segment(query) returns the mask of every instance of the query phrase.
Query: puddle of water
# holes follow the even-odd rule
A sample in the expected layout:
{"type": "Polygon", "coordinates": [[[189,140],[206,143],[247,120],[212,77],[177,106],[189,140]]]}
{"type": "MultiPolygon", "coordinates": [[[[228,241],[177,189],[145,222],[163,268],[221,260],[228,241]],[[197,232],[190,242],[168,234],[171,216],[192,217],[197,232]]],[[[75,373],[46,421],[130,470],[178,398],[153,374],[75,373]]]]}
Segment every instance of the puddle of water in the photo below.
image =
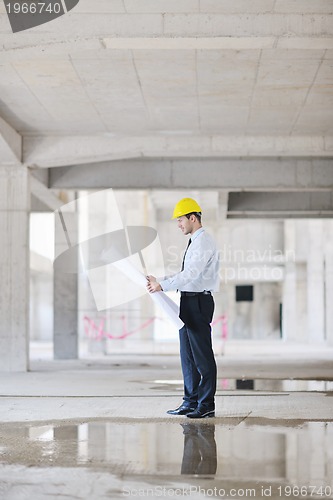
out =
{"type": "MultiPolygon", "coordinates": [[[[326,392],[333,391],[333,382],[329,381],[313,380],[285,379],[278,380],[276,379],[267,380],[263,379],[227,379],[219,378],[217,381],[217,390],[220,391],[248,390],[278,392],[314,391],[321,392],[326,392]]],[[[150,389],[166,391],[183,391],[183,380],[178,380],[158,379],[149,382],[154,384],[150,389]]]]}
{"type": "Polygon", "coordinates": [[[0,431],[0,465],[18,464],[30,467],[88,467],[94,470],[106,470],[111,473],[138,475],[146,474],[163,476],[172,475],[181,476],[185,475],[206,476],[235,481],[253,480],[265,482],[270,481],[289,481],[299,484],[306,485],[312,483],[333,486],[333,422],[309,422],[293,427],[280,427],[242,422],[237,425],[215,425],[206,420],[199,423],[142,423],[117,423],[110,421],[95,421],[71,424],[49,423],[45,425],[3,425],[0,431]]]}

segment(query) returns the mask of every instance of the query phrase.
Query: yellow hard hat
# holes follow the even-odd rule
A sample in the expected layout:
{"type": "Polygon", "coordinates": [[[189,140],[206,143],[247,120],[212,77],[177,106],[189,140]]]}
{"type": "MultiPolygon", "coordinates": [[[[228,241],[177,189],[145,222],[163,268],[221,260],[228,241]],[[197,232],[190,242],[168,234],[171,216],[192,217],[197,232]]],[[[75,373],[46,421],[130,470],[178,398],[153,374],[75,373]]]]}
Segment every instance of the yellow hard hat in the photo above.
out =
{"type": "Polygon", "coordinates": [[[173,216],[172,219],[175,219],[193,212],[197,213],[200,212],[201,214],[201,208],[195,200],[191,198],[183,198],[176,204],[173,212],[173,216]]]}

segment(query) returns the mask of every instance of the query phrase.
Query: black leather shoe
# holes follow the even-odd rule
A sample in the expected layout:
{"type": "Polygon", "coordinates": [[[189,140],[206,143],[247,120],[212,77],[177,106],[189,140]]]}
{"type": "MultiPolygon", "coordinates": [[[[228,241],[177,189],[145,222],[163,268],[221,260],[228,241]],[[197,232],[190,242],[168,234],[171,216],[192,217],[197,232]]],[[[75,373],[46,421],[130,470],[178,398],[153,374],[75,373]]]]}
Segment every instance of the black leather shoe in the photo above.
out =
{"type": "Polygon", "coordinates": [[[215,410],[211,410],[209,411],[206,409],[200,409],[198,408],[192,412],[188,412],[187,415],[188,418],[196,419],[203,418],[211,418],[215,417],[215,410]]]}
{"type": "Polygon", "coordinates": [[[174,410],[168,410],[167,413],[171,415],[187,415],[187,414],[195,411],[196,410],[194,407],[190,407],[182,404],[182,405],[177,408],[174,410]]]}

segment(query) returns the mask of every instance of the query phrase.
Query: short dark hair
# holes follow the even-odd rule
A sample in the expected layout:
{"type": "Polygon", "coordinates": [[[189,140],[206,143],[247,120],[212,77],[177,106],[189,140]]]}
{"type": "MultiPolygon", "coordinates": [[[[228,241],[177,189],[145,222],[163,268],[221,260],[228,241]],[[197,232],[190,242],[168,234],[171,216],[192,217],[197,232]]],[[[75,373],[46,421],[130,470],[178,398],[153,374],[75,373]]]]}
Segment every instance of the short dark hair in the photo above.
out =
{"type": "Polygon", "coordinates": [[[192,212],[188,214],[186,214],[187,219],[188,218],[189,219],[191,215],[195,215],[195,216],[200,224],[201,222],[202,213],[200,212],[192,212]]]}

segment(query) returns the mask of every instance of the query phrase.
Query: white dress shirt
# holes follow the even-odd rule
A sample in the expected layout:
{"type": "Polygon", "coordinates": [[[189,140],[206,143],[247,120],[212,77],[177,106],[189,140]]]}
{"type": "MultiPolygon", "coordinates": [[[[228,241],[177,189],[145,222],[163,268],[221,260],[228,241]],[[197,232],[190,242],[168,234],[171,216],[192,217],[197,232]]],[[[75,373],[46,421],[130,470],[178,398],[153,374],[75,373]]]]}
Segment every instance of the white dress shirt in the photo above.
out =
{"type": "Polygon", "coordinates": [[[219,287],[219,261],[218,254],[215,243],[212,237],[201,227],[191,237],[191,243],[186,252],[184,263],[184,270],[163,279],[159,281],[163,291],[175,290],[192,292],[213,291],[218,291],[219,287]]]}

